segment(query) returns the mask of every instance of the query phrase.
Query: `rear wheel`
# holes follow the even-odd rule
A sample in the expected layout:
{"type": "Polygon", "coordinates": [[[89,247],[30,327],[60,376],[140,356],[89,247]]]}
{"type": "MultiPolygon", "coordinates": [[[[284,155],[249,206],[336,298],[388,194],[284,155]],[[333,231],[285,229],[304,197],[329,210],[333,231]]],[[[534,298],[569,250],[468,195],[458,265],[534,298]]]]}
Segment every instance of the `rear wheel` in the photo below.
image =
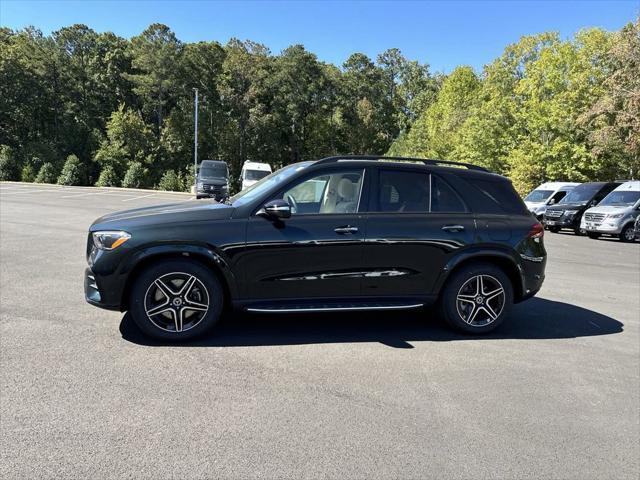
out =
{"type": "Polygon", "coordinates": [[[635,238],[635,234],[634,229],[632,224],[628,224],[628,225],[624,227],[619,236],[620,240],[624,242],[633,242],[635,238]]]}
{"type": "Polygon", "coordinates": [[[587,232],[587,236],[591,239],[598,239],[600,236],[600,234],[595,232],[587,232]]]}
{"type": "Polygon", "coordinates": [[[129,309],[133,319],[142,331],[148,335],[159,339],[180,341],[196,337],[215,325],[219,320],[223,304],[223,293],[220,283],[214,274],[204,265],[193,261],[172,259],[154,265],[145,270],[136,280],[131,293],[129,309]]]}
{"type": "Polygon", "coordinates": [[[457,329],[468,333],[479,334],[486,333],[498,327],[508,315],[513,303],[513,287],[509,278],[502,270],[492,264],[480,263],[463,267],[452,274],[441,294],[440,301],[440,313],[447,323],[457,329]]]}

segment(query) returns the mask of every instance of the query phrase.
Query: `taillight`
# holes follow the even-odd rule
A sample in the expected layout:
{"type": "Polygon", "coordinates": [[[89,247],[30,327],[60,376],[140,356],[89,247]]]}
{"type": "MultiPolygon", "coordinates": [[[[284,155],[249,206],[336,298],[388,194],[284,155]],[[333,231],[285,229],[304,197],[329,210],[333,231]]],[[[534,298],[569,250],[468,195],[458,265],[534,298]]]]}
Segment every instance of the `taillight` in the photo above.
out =
{"type": "Polygon", "coordinates": [[[527,237],[530,238],[536,239],[541,238],[544,236],[544,228],[542,224],[538,222],[532,226],[530,231],[528,232],[527,237]]]}

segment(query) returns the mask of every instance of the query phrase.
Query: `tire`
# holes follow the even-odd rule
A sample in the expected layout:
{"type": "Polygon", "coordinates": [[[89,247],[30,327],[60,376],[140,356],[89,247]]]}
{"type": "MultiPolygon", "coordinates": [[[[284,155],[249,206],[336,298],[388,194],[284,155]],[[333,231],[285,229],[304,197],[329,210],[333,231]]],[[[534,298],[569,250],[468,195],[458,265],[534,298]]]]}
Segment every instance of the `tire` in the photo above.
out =
{"type": "Polygon", "coordinates": [[[595,232],[587,232],[587,236],[591,239],[598,239],[600,236],[600,234],[595,232]]]}
{"type": "Polygon", "coordinates": [[[635,239],[635,234],[633,224],[629,224],[624,227],[619,235],[619,239],[623,242],[633,242],[635,239]]]}
{"type": "Polygon", "coordinates": [[[441,293],[439,303],[439,310],[442,317],[450,326],[465,333],[478,334],[488,333],[498,327],[510,313],[513,303],[513,287],[509,278],[500,268],[488,263],[477,263],[468,266],[464,266],[452,274],[441,293]],[[478,295],[481,286],[483,295],[478,295]],[[482,285],[478,282],[481,277],[482,285]],[[482,296],[482,300],[477,298],[482,296]],[[499,287],[502,291],[498,292],[499,287]]]}
{"type": "Polygon", "coordinates": [[[573,230],[575,235],[578,236],[583,236],[587,233],[585,232],[587,231],[580,229],[580,227],[575,227],[573,230]]]}
{"type": "Polygon", "coordinates": [[[560,227],[553,226],[549,226],[551,227],[548,227],[549,231],[553,233],[558,233],[560,231],[560,227]]]}
{"type": "Polygon", "coordinates": [[[220,319],[224,299],[222,287],[216,275],[201,263],[190,260],[170,259],[153,265],[143,271],[135,281],[130,295],[129,309],[131,316],[140,329],[146,334],[157,339],[172,341],[183,341],[197,337],[213,327],[220,319]]]}

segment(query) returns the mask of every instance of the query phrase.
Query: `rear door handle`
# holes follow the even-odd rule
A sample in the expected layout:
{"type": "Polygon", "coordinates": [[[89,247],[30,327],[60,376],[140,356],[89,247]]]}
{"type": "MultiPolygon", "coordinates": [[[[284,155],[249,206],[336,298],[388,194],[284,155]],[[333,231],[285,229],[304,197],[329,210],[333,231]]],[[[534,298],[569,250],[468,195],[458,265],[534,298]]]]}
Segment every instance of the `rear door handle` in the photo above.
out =
{"type": "Polygon", "coordinates": [[[354,234],[358,232],[358,228],[353,226],[348,225],[335,228],[334,231],[335,233],[344,235],[345,234],[354,234]]]}
{"type": "Polygon", "coordinates": [[[446,225],[442,227],[442,230],[452,232],[458,232],[466,230],[464,229],[466,228],[462,225],[446,225]]]}

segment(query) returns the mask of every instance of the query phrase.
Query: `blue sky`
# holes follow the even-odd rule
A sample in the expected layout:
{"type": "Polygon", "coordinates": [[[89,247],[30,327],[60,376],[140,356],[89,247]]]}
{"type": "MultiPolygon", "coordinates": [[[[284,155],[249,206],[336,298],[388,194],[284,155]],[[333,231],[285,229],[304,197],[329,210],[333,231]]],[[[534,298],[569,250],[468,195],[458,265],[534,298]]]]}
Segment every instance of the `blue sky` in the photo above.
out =
{"type": "Polygon", "coordinates": [[[230,38],[250,39],[265,44],[275,53],[292,44],[301,43],[324,61],[340,64],[353,52],[362,52],[372,57],[390,47],[400,48],[406,57],[429,63],[433,71],[449,71],[457,65],[466,64],[478,69],[499,55],[507,44],[517,41],[520,36],[545,31],[558,31],[564,39],[582,28],[596,26],[611,30],[618,29],[640,13],[640,0],[618,1],[395,1],[274,1],[111,1],[89,0],[44,1],[0,0],[0,25],[16,29],[32,24],[47,33],[75,23],[84,23],[98,31],[112,31],[124,37],[136,35],[152,22],[166,23],[182,41],[215,40],[225,43],[230,38]]]}

